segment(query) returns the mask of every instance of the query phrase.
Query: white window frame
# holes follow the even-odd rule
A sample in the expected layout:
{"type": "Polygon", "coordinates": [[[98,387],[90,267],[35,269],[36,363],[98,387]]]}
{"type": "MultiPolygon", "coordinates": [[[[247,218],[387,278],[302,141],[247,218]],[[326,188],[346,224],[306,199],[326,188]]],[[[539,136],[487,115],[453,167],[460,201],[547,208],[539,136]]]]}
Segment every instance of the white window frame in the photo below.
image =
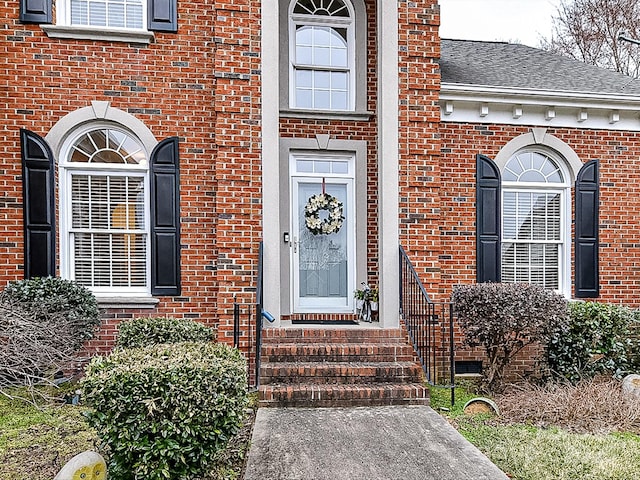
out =
{"type": "Polygon", "coordinates": [[[355,29],[356,21],[354,8],[349,0],[343,0],[349,11],[349,17],[295,14],[293,13],[297,0],[290,1],[288,17],[289,23],[289,109],[331,111],[329,112],[352,111],[356,110],[356,70],[355,29]],[[298,65],[296,58],[296,32],[298,26],[314,26],[347,29],[347,68],[317,66],[311,65],[298,65]],[[347,72],[349,77],[348,82],[348,106],[347,110],[339,109],[320,109],[311,107],[297,107],[296,102],[296,72],[299,68],[310,71],[347,72]]]}
{"type": "MultiPolygon", "coordinates": [[[[142,4],[142,26],[139,28],[102,26],[96,25],[73,25],[71,22],[71,0],[59,0],[56,5],[56,9],[57,25],[85,29],[108,31],[119,31],[146,32],[147,30],[148,0],[141,0],[142,4]]],[[[108,3],[108,0],[99,0],[103,3],[108,3]]]]}
{"type": "Polygon", "coordinates": [[[150,208],[149,153],[145,148],[143,142],[127,129],[120,126],[105,122],[93,122],[72,131],[61,145],[59,168],[59,201],[60,223],[60,273],[62,278],[75,279],[74,258],[74,245],[72,239],[72,216],[71,187],[73,175],[110,175],[134,177],[143,177],[143,183],[145,191],[144,204],[145,240],[145,287],[98,287],[86,286],[98,297],[134,297],[151,296],[151,247],[150,208]],[[87,164],[68,161],[75,141],[90,131],[108,129],[120,131],[135,139],[139,142],[145,153],[146,161],[141,164],[131,164],[124,166],[117,164],[101,164],[95,167],[91,167],[87,164]]]}
{"type": "MultiPolygon", "coordinates": [[[[550,243],[559,244],[558,273],[558,288],[557,292],[570,299],[571,293],[571,186],[568,180],[570,176],[565,161],[553,152],[543,148],[525,148],[514,153],[511,157],[528,153],[537,153],[545,156],[554,161],[559,168],[563,179],[562,183],[552,182],[548,183],[515,181],[502,181],[501,208],[501,231],[502,245],[507,241],[504,234],[504,218],[505,206],[504,201],[505,193],[517,193],[521,192],[532,193],[545,193],[560,194],[560,242],[538,241],[516,241],[509,240],[508,243],[537,243],[541,244],[550,243]]],[[[503,173],[509,162],[507,161],[502,169],[503,173]]]]}

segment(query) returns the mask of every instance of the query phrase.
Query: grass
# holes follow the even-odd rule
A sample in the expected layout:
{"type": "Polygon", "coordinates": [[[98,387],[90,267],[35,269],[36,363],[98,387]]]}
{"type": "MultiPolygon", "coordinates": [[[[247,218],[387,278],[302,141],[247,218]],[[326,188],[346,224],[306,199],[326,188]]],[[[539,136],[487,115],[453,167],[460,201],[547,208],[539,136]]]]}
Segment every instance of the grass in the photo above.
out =
{"type": "MultiPolygon", "coordinates": [[[[475,396],[468,388],[458,388],[456,392],[456,405],[451,409],[449,402],[449,392],[438,389],[431,389],[432,406],[443,414],[469,441],[475,445],[512,479],[520,480],[627,480],[640,477],[640,436],[633,432],[595,433],[576,433],[554,425],[543,427],[526,423],[514,423],[486,415],[467,416],[463,411],[464,403],[475,396]]],[[[587,410],[585,414],[592,415],[594,410],[587,410]]],[[[601,423],[593,422],[599,429],[601,423]]],[[[536,400],[528,396],[530,402],[536,400]]],[[[582,427],[587,422],[581,422],[582,427]]]]}
{"type": "Polygon", "coordinates": [[[97,439],[96,434],[85,425],[81,408],[68,405],[62,406],[49,406],[38,409],[31,405],[15,400],[10,400],[0,396],[0,479],[17,479],[28,478],[36,480],[50,480],[67,461],[76,454],[89,449],[95,449],[94,443],[97,439]]]}
{"type": "MultiPolygon", "coordinates": [[[[39,408],[17,400],[10,400],[0,394],[0,480],[16,480],[20,479],[39,480],[51,480],[68,460],[77,454],[87,450],[97,450],[98,435],[85,424],[83,412],[87,407],[66,405],[46,405],[39,408]]],[[[256,406],[256,399],[252,397],[252,404],[243,428],[229,443],[226,449],[217,455],[206,478],[200,480],[235,480],[241,478],[245,457],[248,449],[256,406]]]]}

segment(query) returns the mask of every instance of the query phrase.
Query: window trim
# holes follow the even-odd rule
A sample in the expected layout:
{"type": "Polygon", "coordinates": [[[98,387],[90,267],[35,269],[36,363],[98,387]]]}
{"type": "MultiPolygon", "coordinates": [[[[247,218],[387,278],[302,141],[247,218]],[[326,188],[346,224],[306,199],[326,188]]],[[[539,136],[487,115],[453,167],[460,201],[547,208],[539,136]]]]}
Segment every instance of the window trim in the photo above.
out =
{"type": "Polygon", "coordinates": [[[146,229],[145,262],[145,287],[132,287],[119,289],[115,287],[88,287],[96,297],[107,297],[114,298],[123,297],[142,298],[151,296],[151,260],[150,189],[150,152],[136,135],[124,126],[102,121],[94,121],[77,127],[69,132],[60,147],[58,167],[58,177],[59,181],[58,192],[60,259],[60,274],[62,278],[76,278],[72,262],[71,219],[71,179],[74,174],[114,174],[120,176],[126,174],[137,177],[143,177],[145,192],[145,223],[146,229]],[[125,167],[118,165],[100,165],[104,168],[91,168],[87,164],[68,161],[72,145],[78,139],[89,132],[105,128],[117,130],[135,138],[144,148],[147,161],[145,166],[129,165],[125,167]]]}
{"type": "MultiPolygon", "coordinates": [[[[557,182],[544,183],[538,182],[506,181],[502,179],[500,200],[501,222],[500,226],[501,238],[500,254],[501,262],[501,273],[504,266],[502,260],[502,246],[506,243],[520,243],[518,242],[508,242],[504,234],[505,220],[505,211],[504,198],[506,193],[521,192],[560,193],[560,216],[560,230],[561,242],[536,242],[540,243],[551,243],[559,245],[558,274],[558,292],[569,299],[571,295],[571,224],[572,220],[571,171],[567,161],[557,153],[549,148],[539,144],[526,146],[510,154],[509,158],[497,166],[502,176],[509,161],[514,156],[526,153],[539,153],[552,159],[558,166],[564,179],[563,183],[557,182]]],[[[534,242],[523,242],[529,244],[534,242]]]]}
{"type": "MultiPolygon", "coordinates": [[[[279,76],[280,80],[280,109],[281,115],[294,118],[303,118],[314,117],[332,119],[366,120],[373,114],[367,110],[367,62],[368,58],[367,43],[367,14],[363,0],[344,0],[350,8],[351,16],[350,21],[353,32],[353,44],[348,46],[349,55],[353,55],[352,79],[349,79],[353,89],[350,93],[353,108],[348,110],[335,110],[307,109],[292,107],[292,93],[294,86],[292,79],[292,50],[295,46],[292,35],[292,30],[294,23],[291,19],[301,17],[311,17],[292,13],[296,0],[279,0],[280,54],[279,76]]],[[[318,20],[313,21],[318,25],[340,25],[336,18],[318,16],[318,20]]]]}

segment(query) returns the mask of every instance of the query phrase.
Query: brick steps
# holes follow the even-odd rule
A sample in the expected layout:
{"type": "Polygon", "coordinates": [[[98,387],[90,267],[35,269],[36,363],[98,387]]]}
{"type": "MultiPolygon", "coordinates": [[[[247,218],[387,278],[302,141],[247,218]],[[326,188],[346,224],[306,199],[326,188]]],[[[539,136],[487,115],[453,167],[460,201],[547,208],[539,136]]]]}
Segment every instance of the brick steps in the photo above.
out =
{"type": "Polygon", "coordinates": [[[429,405],[428,389],[422,384],[423,374],[420,365],[416,362],[413,350],[400,329],[358,328],[299,328],[265,329],[263,337],[260,397],[260,406],[299,407],[332,407],[398,405],[429,405]]]}
{"type": "Polygon", "coordinates": [[[413,405],[429,405],[428,389],[419,384],[359,384],[337,385],[314,385],[306,384],[302,385],[277,384],[260,386],[260,407],[339,407],[362,406],[413,405]]]}
{"type": "Polygon", "coordinates": [[[390,378],[399,383],[420,382],[423,370],[414,362],[312,362],[287,362],[266,364],[261,369],[261,376],[266,384],[277,383],[292,384],[303,383],[316,384],[320,383],[335,384],[382,383],[388,383],[390,378]]]}
{"type": "Polygon", "coordinates": [[[324,344],[304,343],[300,344],[290,343],[264,345],[262,351],[262,362],[295,362],[303,358],[311,362],[355,362],[364,357],[369,361],[373,362],[394,361],[398,362],[414,360],[414,350],[407,344],[395,343],[365,344],[367,345],[350,343],[324,344]]]}

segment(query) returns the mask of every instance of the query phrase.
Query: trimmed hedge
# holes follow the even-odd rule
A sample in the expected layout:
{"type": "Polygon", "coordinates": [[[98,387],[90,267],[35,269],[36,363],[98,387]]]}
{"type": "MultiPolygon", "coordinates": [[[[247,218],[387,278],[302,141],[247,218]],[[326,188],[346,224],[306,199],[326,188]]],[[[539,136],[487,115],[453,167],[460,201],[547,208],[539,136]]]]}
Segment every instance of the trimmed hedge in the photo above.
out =
{"type": "Polygon", "coordinates": [[[0,299],[4,303],[17,306],[26,311],[31,311],[36,319],[40,318],[44,321],[47,316],[62,316],[74,333],[74,349],[80,348],[84,342],[94,336],[95,329],[100,323],[100,311],[95,297],[91,291],[74,281],[64,279],[57,277],[42,277],[10,282],[2,293],[0,299]]]}
{"type": "Polygon", "coordinates": [[[147,318],[138,318],[121,323],[119,327],[119,333],[116,346],[126,348],[134,348],[157,344],[168,343],[174,343],[190,341],[195,342],[210,342],[213,337],[213,333],[212,329],[202,324],[192,320],[166,317],[151,317],[147,318]]]}
{"type": "Polygon", "coordinates": [[[108,357],[97,357],[89,364],[83,385],[85,398],[93,410],[87,413],[89,424],[96,429],[108,452],[109,460],[109,476],[112,480],[159,479],[186,480],[203,474],[215,453],[221,450],[241,426],[247,404],[246,362],[238,351],[222,344],[186,342],[173,344],[161,344],[141,348],[116,350],[108,357]]]}

